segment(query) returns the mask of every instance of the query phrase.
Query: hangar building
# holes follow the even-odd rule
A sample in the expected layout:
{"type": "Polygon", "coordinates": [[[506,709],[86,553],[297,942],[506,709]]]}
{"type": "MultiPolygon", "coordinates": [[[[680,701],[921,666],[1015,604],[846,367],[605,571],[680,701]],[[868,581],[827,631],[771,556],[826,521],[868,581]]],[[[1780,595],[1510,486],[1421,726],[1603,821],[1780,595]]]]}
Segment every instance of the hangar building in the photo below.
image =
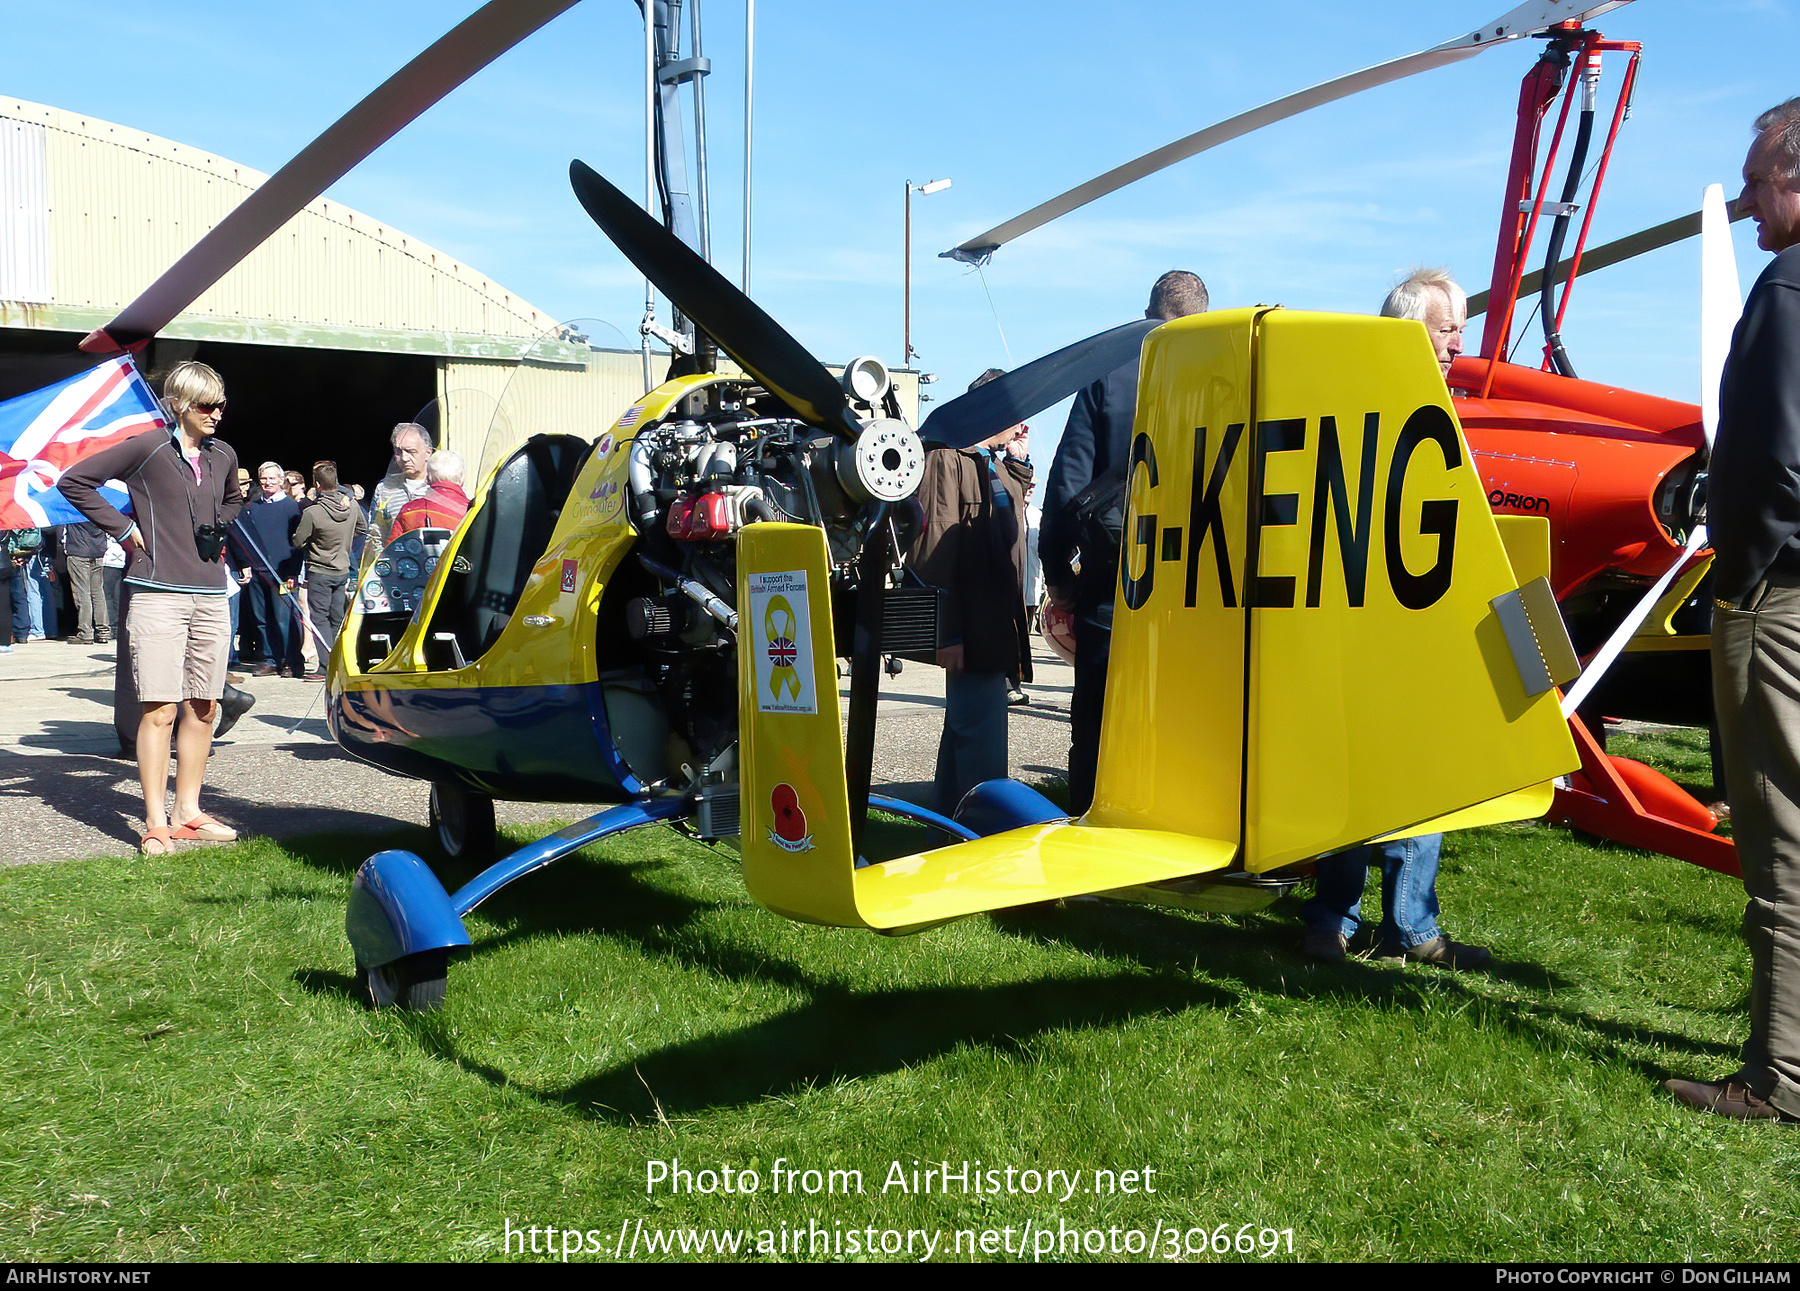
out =
{"type": "MultiPolygon", "coordinates": [[[[525,352],[558,322],[469,266],[359,211],[319,198],[182,313],[138,359],[155,384],[175,362],[194,357],[221,371],[231,402],[220,434],[249,466],[269,459],[304,471],[321,458],[337,459],[346,479],[370,486],[388,467],[387,431],[398,421],[423,419],[476,470],[508,378],[525,352]]],[[[8,398],[79,371],[95,360],[75,349],[82,336],[109,320],[267,176],[196,148],[53,107],[0,97],[0,398],[8,398]]],[[[560,427],[591,435],[608,425],[643,391],[639,352],[583,346],[550,411],[560,427]]]]}

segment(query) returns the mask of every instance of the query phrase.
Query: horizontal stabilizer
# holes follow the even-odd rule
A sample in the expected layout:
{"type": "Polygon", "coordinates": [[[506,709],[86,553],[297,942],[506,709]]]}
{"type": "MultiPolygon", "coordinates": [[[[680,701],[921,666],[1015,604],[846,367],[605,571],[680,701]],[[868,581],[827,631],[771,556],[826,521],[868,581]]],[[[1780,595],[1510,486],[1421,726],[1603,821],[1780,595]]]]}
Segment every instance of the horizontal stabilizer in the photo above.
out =
{"type": "Polygon", "coordinates": [[[1165,831],[1098,828],[1061,822],[1032,826],[856,870],[855,895],[859,912],[869,927],[891,930],[925,927],[970,914],[1058,898],[1175,879],[1225,868],[1236,852],[1235,844],[1165,831]]]}

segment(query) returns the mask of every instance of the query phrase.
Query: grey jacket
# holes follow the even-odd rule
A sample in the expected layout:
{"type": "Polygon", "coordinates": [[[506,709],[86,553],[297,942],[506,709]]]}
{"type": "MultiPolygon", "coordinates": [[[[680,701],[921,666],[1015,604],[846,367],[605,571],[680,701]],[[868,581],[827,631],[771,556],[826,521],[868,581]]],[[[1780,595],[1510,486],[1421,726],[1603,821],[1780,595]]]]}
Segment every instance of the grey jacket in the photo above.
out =
{"type": "Polygon", "coordinates": [[[202,562],[195,543],[195,528],[201,524],[229,525],[240,509],[244,498],[236,480],[237,458],[233,448],[212,436],[203,441],[199,457],[199,479],[185,457],[177,430],[151,430],[83,459],[63,474],[57,488],[86,519],[121,541],[134,523],[98,493],[99,485],[116,478],[127,487],[140,540],[127,565],[125,580],[147,590],[226,595],[226,572],[223,562],[202,562]]]}
{"type": "Polygon", "coordinates": [[[349,572],[350,554],[355,537],[367,530],[367,522],[351,495],[340,488],[320,494],[317,499],[303,508],[293,536],[293,543],[302,553],[310,569],[323,573],[344,574],[349,572]]]}

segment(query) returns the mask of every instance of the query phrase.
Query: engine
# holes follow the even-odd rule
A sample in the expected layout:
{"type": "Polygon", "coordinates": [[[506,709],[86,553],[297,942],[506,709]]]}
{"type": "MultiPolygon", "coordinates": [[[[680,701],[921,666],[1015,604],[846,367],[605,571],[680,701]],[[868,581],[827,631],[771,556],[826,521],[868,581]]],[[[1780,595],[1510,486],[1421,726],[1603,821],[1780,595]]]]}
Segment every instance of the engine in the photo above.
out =
{"type": "MultiPolygon", "coordinates": [[[[916,512],[905,504],[923,477],[925,449],[900,414],[883,369],[877,393],[866,378],[873,360],[858,360],[845,380],[865,429],[854,442],[808,425],[761,388],[747,381],[725,381],[702,386],[631,442],[628,467],[628,514],[638,535],[632,593],[615,603],[616,620],[603,613],[601,657],[637,668],[667,722],[660,759],[652,748],[631,759],[636,772],[674,787],[698,787],[703,799],[735,792],[737,725],[736,533],[747,524],[771,521],[817,525],[829,536],[834,597],[841,599],[859,589],[863,549],[873,537],[886,536],[890,557],[881,573],[884,588],[899,582],[901,558],[915,533],[916,512]],[[639,762],[653,763],[661,775],[646,775],[639,762]],[[615,626],[624,641],[603,639],[615,626]]],[[[710,830],[703,810],[700,833],[722,836],[735,831],[724,819],[710,830]]]]}

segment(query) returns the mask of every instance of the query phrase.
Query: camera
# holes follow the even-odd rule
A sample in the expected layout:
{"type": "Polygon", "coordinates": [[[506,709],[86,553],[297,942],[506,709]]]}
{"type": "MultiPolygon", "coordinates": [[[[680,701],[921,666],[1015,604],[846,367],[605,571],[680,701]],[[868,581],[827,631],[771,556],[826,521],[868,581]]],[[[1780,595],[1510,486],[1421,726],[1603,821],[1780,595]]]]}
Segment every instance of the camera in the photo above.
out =
{"type": "Polygon", "coordinates": [[[217,523],[197,524],[194,531],[196,547],[201,560],[207,563],[216,562],[221,558],[226,544],[227,526],[217,523]]]}

